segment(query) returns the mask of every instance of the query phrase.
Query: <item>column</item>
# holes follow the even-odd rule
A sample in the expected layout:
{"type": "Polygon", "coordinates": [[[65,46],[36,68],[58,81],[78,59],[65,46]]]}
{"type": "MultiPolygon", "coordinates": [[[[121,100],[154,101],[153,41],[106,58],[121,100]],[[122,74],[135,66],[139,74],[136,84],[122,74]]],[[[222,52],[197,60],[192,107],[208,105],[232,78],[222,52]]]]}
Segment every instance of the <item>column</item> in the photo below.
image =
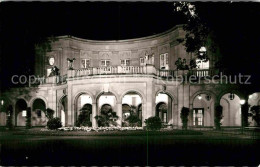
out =
{"type": "Polygon", "coordinates": [[[117,121],[118,126],[120,126],[121,128],[122,124],[122,103],[121,102],[117,102],[117,112],[116,110],[117,116],[119,116],[118,120],[117,121]]]}
{"type": "Polygon", "coordinates": [[[97,103],[92,103],[92,127],[94,128],[98,127],[97,120],[96,122],[95,116],[97,116],[97,103]]]}

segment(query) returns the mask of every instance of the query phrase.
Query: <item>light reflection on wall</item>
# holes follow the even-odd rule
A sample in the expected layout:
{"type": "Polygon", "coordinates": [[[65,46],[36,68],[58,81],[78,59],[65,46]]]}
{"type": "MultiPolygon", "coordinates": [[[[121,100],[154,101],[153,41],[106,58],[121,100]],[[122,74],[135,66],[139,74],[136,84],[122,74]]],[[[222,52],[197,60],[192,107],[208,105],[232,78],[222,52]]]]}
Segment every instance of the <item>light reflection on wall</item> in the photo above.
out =
{"type": "Polygon", "coordinates": [[[168,95],[166,94],[159,93],[156,97],[156,104],[158,104],[160,102],[166,102],[164,103],[168,104],[168,95]]]}

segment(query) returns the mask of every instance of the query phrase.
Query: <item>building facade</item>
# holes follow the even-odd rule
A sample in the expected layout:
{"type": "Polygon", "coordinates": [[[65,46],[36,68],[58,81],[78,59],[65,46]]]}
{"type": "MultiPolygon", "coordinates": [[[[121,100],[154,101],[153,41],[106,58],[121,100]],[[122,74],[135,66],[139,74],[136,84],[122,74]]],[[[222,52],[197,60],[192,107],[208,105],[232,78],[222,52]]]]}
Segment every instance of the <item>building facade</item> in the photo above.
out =
{"type": "MultiPolygon", "coordinates": [[[[181,39],[186,36],[181,24],[175,27],[163,33],[147,37],[134,39],[113,41],[100,41],[88,40],[67,36],[63,36],[57,37],[57,41],[51,42],[52,50],[45,55],[36,56],[35,67],[35,76],[44,77],[37,86],[31,84],[27,87],[19,88],[15,88],[5,93],[3,97],[2,110],[13,110],[13,114],[8,116],[8,112],[0,112],[0,122],[3,127],[6,123],[6,117],[11,116],[13,119],[13,124],[17,126],[25,126],[26,122],[26,110],[31,110],[32,126],[45,126],[48,121],[43,111],[49,108],[55,111],[54,116],[60,118],[64,126],[75,126],[78,116],[84,107],[91,107],[92,112],[90,118],[93,127],[98,127],[95,116],[99,115],[102,108],[110,108],[118,114],[119,118],[117,121],[118,127],[122,125],[134,105],[135,110],[142,122],[142,126],[144,126],[144,120],[155,115],[159,116],[164,123],[173,126],[182,126],[180,115],[182,107],[190,108],[189,126],[210,127],[214,127],[214,112],[217,105],[223,105],[223,113],[222,126],[241,126],[241,103],[248,100],[249,94],[244,93],[238,84],[220,83],[221,77],[213,78],[221,73],[214,65],[218,60],[214,53],[207,53],[209,57],[209,61],[198,63],[198,68],[194,70],[177,70],[175,62],[180,58],[186,60],[187,64],[194,58],[194,54],[185,52],[185,47],[181,39]],[[189,82],[189,76],[193,76],[194,82],[189,82]],[[58,69],[55,74],[54,68],[58,69]],[[186,79],[186,83],[182,78],[186,79]]],[[[256,105],[260,105],[260,93],[255,93],[250,96],[249,102],[256,105]]],[[[14,82],[18,82],[21,76],[16,76],[12,78],[14,82]]]]}

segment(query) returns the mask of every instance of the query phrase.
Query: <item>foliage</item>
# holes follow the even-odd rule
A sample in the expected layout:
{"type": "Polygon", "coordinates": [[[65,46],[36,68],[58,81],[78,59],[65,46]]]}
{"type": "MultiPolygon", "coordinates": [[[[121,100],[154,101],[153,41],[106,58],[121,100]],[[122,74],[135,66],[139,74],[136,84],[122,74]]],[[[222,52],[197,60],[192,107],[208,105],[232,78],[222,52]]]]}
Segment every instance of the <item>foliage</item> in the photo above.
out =
{"type": "Polygon", "coordinates": [[[249,125],[248,119],[249,115],[248,110],[249,112],[249,105],[247,101],[245,104],[241,106],[242,121],[242,127],[245,127],[249,125]]]}
{"type": "Polygon", "coordinates": [[[101,115],[99,115],[95,116],[96,121],[97,119],[98,126],[104,127],[113,126],[117,126],[117,122],[115,121],[119,118],[118,117],[116,114],[116,112],[114,112],[110,107],[109,109],[105,109],[101,110],[101,115]]]}
{"type": "Polygon", "coordinates": [[[260,126],[260,105],[256,106],[252,106],[250,110],[251,112],[252,119],[257,123],[257,126],[260,126]]]}
{"type": "Polygon", "coordinates": [[[63,126],[62,125],[62,124],[59,118],[55,117],[57,118],[52,118],[48,120],[47,125],[48,129],[52,130],[57,129],[63,126]]]}
{"type": "Polygon", "coordinates": [[[31,128],[31,109],[29,106],[26,111],[27,112],[26,115],[26,127],[27,129],[31,128]]]}
{"type": "Polygon", "coordinates": [[[134,112],[133,114],[130,114],[126,119],[127,122],[130,127],[138,127],[136,126],[140,127],[141,125],[141,121],[139,117],[138,118],[138,114],[137,116],[134,112]]]}
{"type": "Polygon", "coordinates": [[[217,105],[219,106],[216,106],[215,112],[214,115],[215,113],[214,121],[216,129],[216,130],[220,130],[221,128],[221,124],[222,126],[221,120],[223,117],[223,107],[221,105],[217,105]]]}
{"type": "Polygon", "coordinates": [[[35,45],[35,49],[36,55],[41,55],[45,56],[47,52],[50,52],[52,48],[51,45],[51,43],[57,41],[57,37],[56,39],[54,36],[50,36],[52,37],[46,38],[39,39],[39,40],[35,45]]]}
{"type": "Polygon", "coordinates": [[[175,64],[177,68],[177,70],[188,70],[189,68],[189,67],[186,63],[186,59],[184,59],[178,58],[178,59],[175,63],[175,64]]]}
{"type": "Polygon", "coordinates": [[[146,120],[144,121],[146,125],[146,128],[149,130],[160,130],[162,127],[162,123],[161,119],[157,116],[152,116],[154,117],[149,117],[148,119],[144,119],[146,120]]]}
{"type": "Polygon", "coordinates": [[[92,122],[90,120],[90,115],[91,111],[89,110],[83,110],[82,113],[81,111],[77,121],[76,122],[76,126],[78,127],[82,126],[86,126],[90,127],[92,126],[92,122]]]}
{"type": "Polygon", "coordinates": [[[47,108],[45,112],[46,117],[50,120],[51,119],[53,118],[54,110],[50,109],[51,108],[47,108]]]}
{"type": "Polygon", "coordinates": [[[7,108],[9,109],[6,111],[10,112],[6,114],[10,116],[7,116],[6,128],[7,127],[9,129],[13,129],[12,117],[13,115],[13,108],[11,105],[7,108]]]}
{"type": "Polygon", "coordinates": [[[181,127],[185,130],[187,130],[188,122],[188,118],[190,110],[189,108],[183,107],[181,111],[181,113],[180,117],[182,121],[183,126],[181,127]]]}

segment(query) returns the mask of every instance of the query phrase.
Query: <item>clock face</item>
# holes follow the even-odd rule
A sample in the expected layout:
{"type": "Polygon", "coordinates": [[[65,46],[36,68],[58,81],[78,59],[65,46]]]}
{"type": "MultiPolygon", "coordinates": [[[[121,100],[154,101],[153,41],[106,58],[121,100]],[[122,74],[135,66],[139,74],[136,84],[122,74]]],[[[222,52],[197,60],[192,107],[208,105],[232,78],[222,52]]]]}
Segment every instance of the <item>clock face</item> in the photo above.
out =
{"type": "Polygon", "coordinates": [[[50,59],[49,57],[49,64],[52,65],[53,65],[55,60],[54,59],[52,56],[50,59]]]}

